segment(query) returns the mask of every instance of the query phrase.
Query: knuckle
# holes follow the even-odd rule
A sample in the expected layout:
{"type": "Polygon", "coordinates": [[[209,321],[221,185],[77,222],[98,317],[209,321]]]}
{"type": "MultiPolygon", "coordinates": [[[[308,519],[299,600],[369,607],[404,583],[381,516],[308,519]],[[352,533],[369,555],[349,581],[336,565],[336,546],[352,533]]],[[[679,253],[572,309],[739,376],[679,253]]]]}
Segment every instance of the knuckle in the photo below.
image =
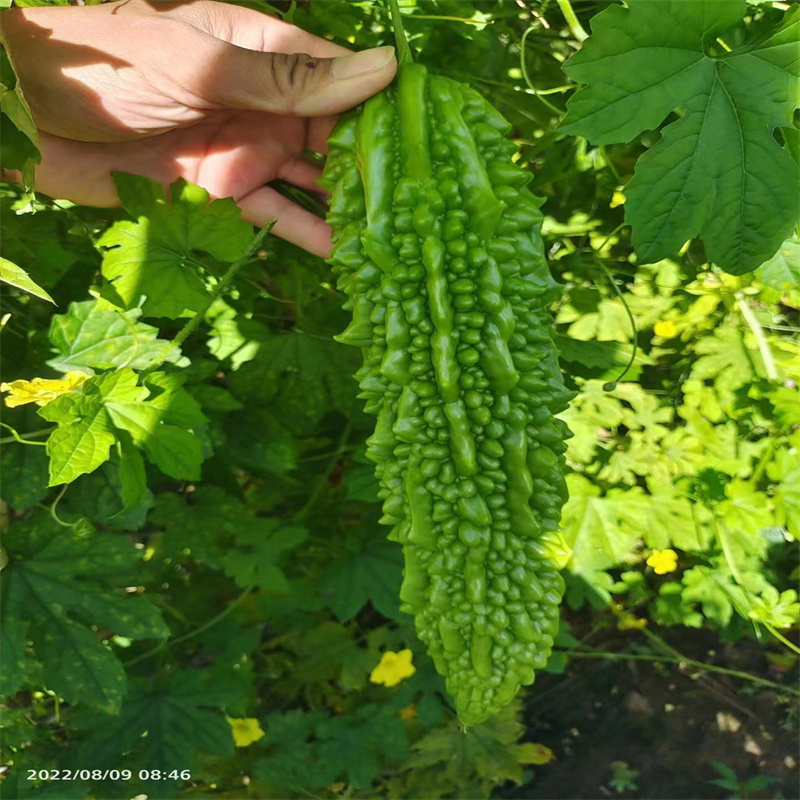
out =
{"type": "Polygon", "coordinates": [[[284,54],[275,52],[272,59],[271,80],[274,90],[287,107],[291,107],[317,84],[325,79],[330,73],[330,59],[319,58],[303,53],[284,54]]]}

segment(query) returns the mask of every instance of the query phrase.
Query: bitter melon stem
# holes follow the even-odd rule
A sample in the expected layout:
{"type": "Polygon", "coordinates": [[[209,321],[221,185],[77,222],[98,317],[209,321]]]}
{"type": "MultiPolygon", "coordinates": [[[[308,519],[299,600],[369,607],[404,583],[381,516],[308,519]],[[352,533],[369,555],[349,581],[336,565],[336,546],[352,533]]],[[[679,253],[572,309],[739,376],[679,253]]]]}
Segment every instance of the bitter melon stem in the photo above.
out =
{"type": "Polygon", "coordinates": [[[401,65],[413,63],[413,57],[407,40],[402,22],[401,14],[397,0],[388,0],[392,18],[392,23],[396,41],[398,64],[401,65]]]}

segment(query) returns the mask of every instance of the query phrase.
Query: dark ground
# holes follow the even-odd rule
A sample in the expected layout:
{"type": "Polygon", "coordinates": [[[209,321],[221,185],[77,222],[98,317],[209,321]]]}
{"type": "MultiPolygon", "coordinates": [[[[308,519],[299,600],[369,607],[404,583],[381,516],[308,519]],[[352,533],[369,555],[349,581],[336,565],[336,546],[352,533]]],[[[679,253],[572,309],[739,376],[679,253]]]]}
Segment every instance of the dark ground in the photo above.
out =
{"type": "MultiPolygon", "coordinates": [[[[688,800],[696,798],[800,798],[797,703],[791,696],[725,675],[686,669],[679,665],[627,660],[572,659],[563,675],[541,674],[526,701],[527,740],[543,743],[556,753],[556,761],[536,768],[532,783],[494,796],[520,800],[565,800],[613,797],[667,800],[688,800]],[[710,764],[716,760],[732,768],[741,782],[762,774],[777,779],[768,788],[739,794],[708,782],[720,777],[710,764]],[[622,762],[631,770],[638,770],[631,787],[620,792],[610,784],[614,776],[613,762],[622,762]]],[[[771,662],[766,658],[764,645],[749,640],[721,646],[712,633],[682,629],[673,635],[661,631],[670,644],[692,659],[750,673],[772,681],[796,686],[796,671],[787,673],[787,666],[775,664],[781,654],[771,662]]],[[[612,653],[630,651],[632,641],[641,642],[641,635],[609,632],[605,641],[593,642],[592,647],[612,653]]]]}

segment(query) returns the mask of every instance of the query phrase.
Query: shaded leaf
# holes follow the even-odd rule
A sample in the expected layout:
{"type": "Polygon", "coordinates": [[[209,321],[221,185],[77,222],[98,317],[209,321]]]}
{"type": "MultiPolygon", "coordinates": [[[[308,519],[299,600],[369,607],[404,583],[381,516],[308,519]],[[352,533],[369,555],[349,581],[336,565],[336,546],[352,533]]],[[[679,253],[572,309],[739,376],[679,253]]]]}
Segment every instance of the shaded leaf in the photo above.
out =
{"type": "MultiPolygon", "coordinates": [[[[134,680],[118,718],[86,717],[82,723],[93,732],[76,753],[75,763],[94,763],[98,768],[112,767],[121,757],[133,751],[131,758],[139,769],[162,771],[165,776],[174,770],[190,769],[199,750],[217,756],[233,756],[234,745],[231,729],[220,708],[236,695],[218,683],[212,685],[201,671],[180,670],[162,681],[134,680]]],[[[157,792],[162,793],[168,781],[159,781],[157,792]]]]}
{"type": "MultiPolygon", "coordinates": [[[[129,367],[140,370],[148,368],[166,353],[169,341],[158,338],[158,328],[137,321],[143,312],[138,307],[126,311],[99,308],[96,299],[71,304],[66,314],[57,315],[52,318],[49,337],[59,354],[47,362],[53,368],[63,372],[82,367],[103,369],[129,367]]],[[[187,366],[189,362],[181,353],[179,348],[173,348],[165,360],[178,366],[187,366]]]]}
{"type": "Polygon", "coordinates": [[[338,619],[344,621],[352,619],[367,602],[371,602],[375,609],[388,618],[402,619],[399,609],[398,595],[402,576],[402,548],[396,543],[386,540],[379,532],[366,529],[359,535],[351,538],[344,553],[332,563],[319,579],[318,586],[320,592],[338,619]]]}
{"type": "Polygon", "coordinates": [[[169,632],[156,608],[141,598],[128,596],[113,579],[115,575],[123,576],[134,570],[139,560],[137,552],[124,537],[95,533],[79,535],[73,530],[65,529],[46,517],[32,517],[14,525],[5,538],[11,560],[4,571],[4,614],[15,620],[11,628],[10,653],[19,653],[22,647],[19,641],[25,622],[30,623],[30,634],[37,658],[42,661],[49,686],[70,702],[80,701],[112,713],[118,711],[125,692],[125,674],[118,659],[89,626],[96,626],[133,639],[165,638],[169,632]]]}
{"type": "Polygon", "coordinates": [[[289,589],[288,581],[279,565],[284,553],[297,547],[308,538],[308,530],[295,526],[280,527],[280,521],[273,519],[257,519],[249,527],[238,529],[236,537],[236,547],[227,551],[222,562],[225,572],[233,578],[241,588],[256,587],[275,594],[286,594],[289,589]]]}
{"type": "Polygon", "coordinates": [[[358,366],[357,358],[350,353],[351,348],[342,347],[335,341],[297,332],[273,336],[262,343],[255,357],[230,376],[229,387],[236,398],[269,406],[295,434],[302,435],[311,432],[322,416],[332,410],[337,410],[351,418],[361,418],[361,401],[356,399],[357,389],[353,376],[358,366]]]}

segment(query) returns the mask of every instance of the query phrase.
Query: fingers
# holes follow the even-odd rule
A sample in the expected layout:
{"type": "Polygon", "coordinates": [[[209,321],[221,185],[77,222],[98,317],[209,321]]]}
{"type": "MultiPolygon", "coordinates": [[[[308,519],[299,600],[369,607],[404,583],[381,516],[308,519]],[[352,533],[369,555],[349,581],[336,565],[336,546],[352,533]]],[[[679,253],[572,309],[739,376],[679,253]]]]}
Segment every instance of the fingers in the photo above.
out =
{"type": "Polygon", "coordinates": [[[271,52],[258,52],[219,42],[213,68],[206,73],[214,78],[203,87],[203,94],[210,102],[230,108],[254,110],[311,117],[332,115],[354,107],[389,84],[395,75],[397,65],[392,47],[381,47],[331,59],[314,57],[303,53],[288,54],[271,52]]]}
{"type": "Polygon", "coordinates": [[[317,183],[322,174],[321,168],[302,159],[295,159],[282,165],[278,174],[279,178],[293,185],[306,190],[322,194],[324,193],[317,183]]]}
{"type": "Polygon", "coordinates": [[[351,51],[328,40],[309,33],[295,26],[260,12],[240,6],[205,0],[172,4],[170,14],[193,24],[210,34],[240,47],[265,52],[294,53],[305,53],[320,58],[332,58],[347,54],[351,51]]]}
{"type": "Polygon", "coordinates": [[[327,154],[327,141],[335,125],[338,120],[338,116],[327,116],[325,117],[316,117],[308,120],[307,139],[306,147],[310,150],[319,153],[323,155],[327,154]]]}
{"type": "Polygon", "coordinates": [[[262,13],[236,5],[203,0],[189,2],[156,4],[165,15],[189,23],[217,40],[220,46],[213,70],[213,87],[202,92],[210,101],[231,108],[288,113],[312,117],[336,114],[353,107],[386,86],[393,79],[397,66],[392,47],[377,48],[354,54],[345,48],[262,13]]]}
{"type": "Polygon", "coordinates": [[[310,253],[325,258],[329,257],[331,249],[331,229],[323,220],[296,205],[269,187],[263,187],[240,199],[238,204],[242,210],[244,219],[259,227],[264,225],[268,220],[277,219],[273,233],[283,239],[300,247],[310,253]]]}

